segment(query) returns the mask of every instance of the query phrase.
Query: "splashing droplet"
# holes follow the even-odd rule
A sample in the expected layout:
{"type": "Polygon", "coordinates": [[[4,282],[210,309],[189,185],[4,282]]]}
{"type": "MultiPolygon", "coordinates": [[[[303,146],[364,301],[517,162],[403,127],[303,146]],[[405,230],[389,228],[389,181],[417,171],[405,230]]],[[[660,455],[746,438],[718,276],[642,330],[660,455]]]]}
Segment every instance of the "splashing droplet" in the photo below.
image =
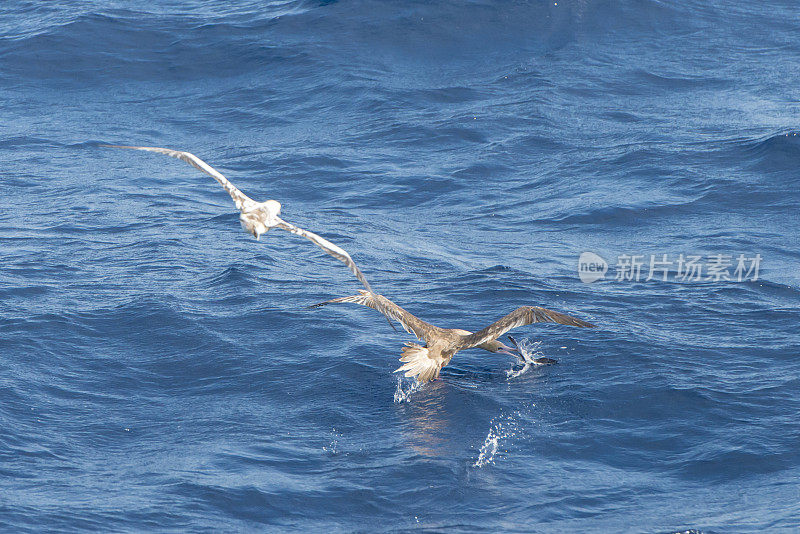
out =
{"type": "Polygon", "coordinates": [[[543,354],[539,349],[541,345],[541,341],[537,341],[533,342],[528,340],[521,340],[517,345],[520,351],[520,355],[523,361],[517,363],[517,365],[506,371],[507,379],[517,378],[529,370],[532,366],[537,365],[536,359],[543,356],[543,354]],[[516,368],[521,363],[523,367],[516,368]]]}
{"type": "Polygon", "coordinates": [[[399,377],[397,381],[397,386],[394,395],[394,402],[397,403],[408,402],[413,394],[421,389],[425,385],[415,379],[406,388],[403,378],[399,377]]]}
{"type": "Polygon", "coordinates": [[[482,467],[493,464],[500,445],[500,441],[507,438],[517,435],[517,427],[515,419],[510,416],[505,417],[499,417],[492,420],[488,434],[483,444],[480,449],[478,457],[472,467],[482,467]]]}

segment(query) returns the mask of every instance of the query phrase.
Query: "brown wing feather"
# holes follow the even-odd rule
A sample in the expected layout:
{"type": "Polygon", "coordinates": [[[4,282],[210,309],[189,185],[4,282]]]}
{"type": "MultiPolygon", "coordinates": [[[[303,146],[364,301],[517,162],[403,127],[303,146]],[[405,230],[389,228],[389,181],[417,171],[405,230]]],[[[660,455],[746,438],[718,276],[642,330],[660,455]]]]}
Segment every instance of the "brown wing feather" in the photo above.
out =
{"type": "Polygon", "coordinates": [[[428,343],[430,337],[436,334],[440,329],[418,318],[394,303],[384,296],[363,290],[359,290],[359,295],[350,296],[334,299],[310,306],[317,307],[335,303],[353,303],[363,305],[377,310],[389,319],[393,319],[399,322],[407,332],[414,334],[419,339],[423,340],[428,343]]]}
{"type": "Polygon", "coordinates": [[[595,325],[568,315],[540,307],[530,306],[525,306],[517,309],[485,328],[471,335],[463,336],[458,346],[458,350],[474,347],[496,339],[505,333],[517,327],[539,322],[555,323],[580,327],[595,327],[595,325]]]}

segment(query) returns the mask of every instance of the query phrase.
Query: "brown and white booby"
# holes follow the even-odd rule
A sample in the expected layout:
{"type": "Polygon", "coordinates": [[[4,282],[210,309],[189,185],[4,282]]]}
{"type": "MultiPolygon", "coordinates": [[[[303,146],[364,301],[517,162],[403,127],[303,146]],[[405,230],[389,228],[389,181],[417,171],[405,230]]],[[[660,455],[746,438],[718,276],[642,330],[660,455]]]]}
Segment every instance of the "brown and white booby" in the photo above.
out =
{"type": "MultiPolygon", "coordinates": [[[[400,361],[405,363],[394,372],[405,371],[405,377],[414,377],[421,382],[427,382],[438,377],[442,368],[447,365],[458,351],[476,347],[495,353],[512,354],[520,350],[502,344],[497,338],[514,328],[538,322],[555,323],[580,327],[595,327],[595,325],[559,312],[535,306],[520,307],[487,327],[475,333],[459,329],[449,329],[437,327],[418,318],[383,296],[368,291],[360,290],[359,294],[330,300],[311,306],[312,308],[335,303],[354,303],[370,307],[380,312],[386,317],[398,321],[406,330],[425,342],[425,346],[414,343],[407,343],[403,349],[400,361]]],[[[539,363],[555,363],[554,360],[544,358],[539,363]]]]}

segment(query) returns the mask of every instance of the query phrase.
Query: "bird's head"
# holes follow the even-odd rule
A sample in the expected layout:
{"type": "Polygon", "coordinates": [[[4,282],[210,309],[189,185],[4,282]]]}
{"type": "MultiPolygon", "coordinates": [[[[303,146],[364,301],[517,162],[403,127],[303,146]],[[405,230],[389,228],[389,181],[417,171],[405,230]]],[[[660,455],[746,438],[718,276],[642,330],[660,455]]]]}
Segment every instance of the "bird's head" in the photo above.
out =
{"type": "Polygon", "coordinates": [[[257,239],[259,239],[261,234],[265,233],[271,228],[277,225],[280,220],[279,217],[281,205],[278,201],[271,200],[261,203],[252,203],[251,205],[243,207],[240,214],[240,222],[243,228],[257,239]]]}
{"type": "Polygon", "coordinates": [[[486,348],[492,352],[497,353],[507,354],[516,357],[520,352],[518,348],[508,346],[498,340],[494,340],[485,344],[485,348],[486,348]]]}

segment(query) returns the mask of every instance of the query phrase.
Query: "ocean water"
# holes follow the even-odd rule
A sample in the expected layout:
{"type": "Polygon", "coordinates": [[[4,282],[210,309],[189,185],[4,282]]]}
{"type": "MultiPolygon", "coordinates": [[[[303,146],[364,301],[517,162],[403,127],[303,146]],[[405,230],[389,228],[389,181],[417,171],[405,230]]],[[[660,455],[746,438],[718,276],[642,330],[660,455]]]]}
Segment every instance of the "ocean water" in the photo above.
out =
{"type": "Polygon", "coordinates": [[[0,6],[0,530],[7,532],[265,532],[796,532],[800,523],[800,218],[800,40],[800,16],[795,2],[620,0],[375,2],[5,0],[0,6]],[[510,357],[473,350],[459,352],[437,381],[420,387],[392,373],[408,333],[393,331],[376,311],[350,304],[307,310],[308,304],[355,293],[361,286],[343,266],[301,238],[276,230],[256,241],[241,230],[233,203],[213,180],[182,162],[156,154],[100,148],[102,143],[162,146],[191,151],[220,170],[253,199],[279,199],[286,220],[319,233],[349,251],[376,290],[435,325],[477,330],[521,305],[541,305],[592,321],[597,330],[534,324],[512,332],[530,350],[559,364],[523,368],[510,357]],[[578,257],[587,251],[607,262],[605,277],[588,284],[579,278],[578,257]]]}

